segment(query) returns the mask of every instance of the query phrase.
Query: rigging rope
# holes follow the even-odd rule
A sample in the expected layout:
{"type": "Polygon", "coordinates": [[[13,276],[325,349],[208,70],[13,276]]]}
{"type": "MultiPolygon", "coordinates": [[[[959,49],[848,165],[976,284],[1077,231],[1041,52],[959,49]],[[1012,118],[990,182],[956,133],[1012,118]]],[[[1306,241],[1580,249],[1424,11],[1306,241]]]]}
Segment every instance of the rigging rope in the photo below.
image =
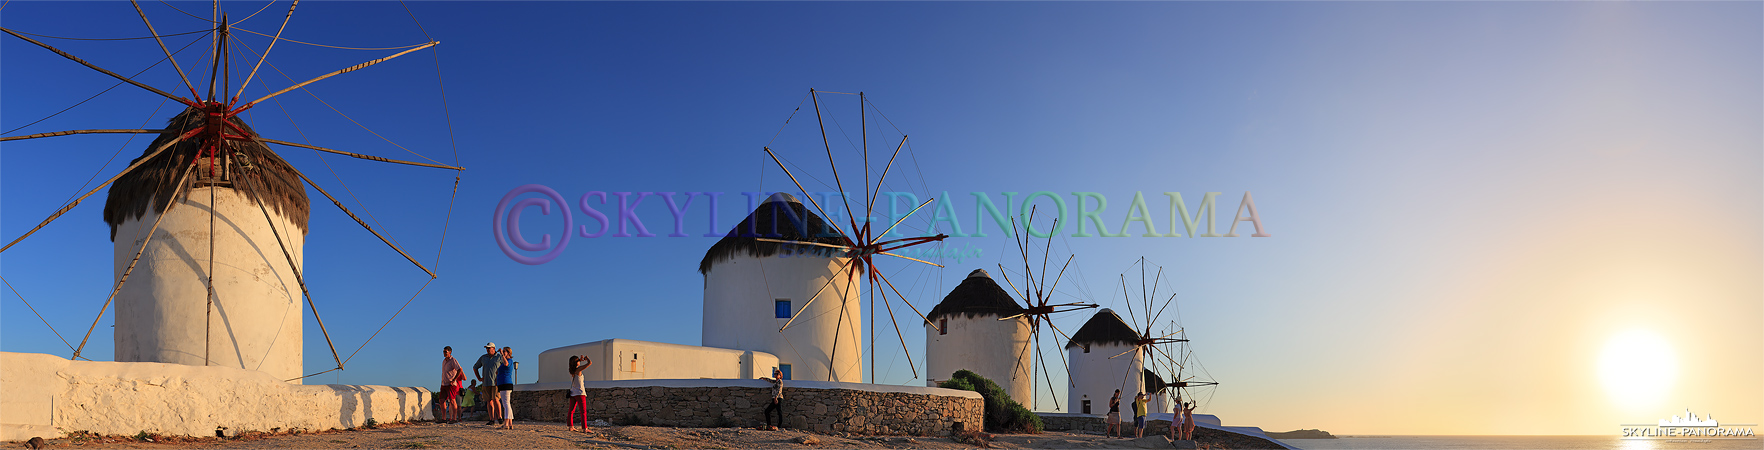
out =
{"type": "Polygon", "coordinates": [[[230,27],[233,27],[240,23],[247,21],[256,15],[257,15],[276,3],[277,2],[273,0],[266,4],[258,10],[249,15],[244,18],[237,21],[233,21],[230,25],[230,27]]]}
{"type": "MultiPolygon", "coordinates": [[[[409,153],[423,159],[427,160],[436,164],[442,164],[438,161],[418,153],[391,140],[362,124],[330,104],[305,87],[300,87],[300,90],[307,93],[322,104],[347,120],[384,141],[409,153]]],[[[272,63],[265,63],[292,83],[294,80],[272,63]]],[[[255,56],[256,52],[250,47],[242,43],[238,43],[255,56]]],[[[307,143],[311,144],[309,138],[307,143]]]]}
{"type": "Polygon", "coordinates": [[[211,23],[219,23],[209,18],[205,18],[189,13],[177,8],[164,0],[160,0],[160,3],[177,11],[184,14],[197,19],[200,20],[211,23]]]}
{"type": "MultiPolygon", "coordinates": [[[[383,229],[387,229],[387,235],[391,234],[390,230],[380,223],[370,209],[365,206],[353,192],[349,186],[329,164],[327,159],[314,148],[313,153],[321,162],[345,190],[346,194],[350,196],[364,212],[364,214],[368,215],[375,225],[383,229]]],[[[304,141],[311,143],[310,139],[293,119],[290,113],[278,99],[272,99],[279,109],[283,111],[285,115],[289,119],[290,123],[301,136],[304,141]]],[[[394,244],[397,244],[396,238],[390,238],[394,244]]]]}
{"type": "MultiPolygon", "coordinates": [[[[75,104],[55,113],[37,120],[1,133],[0,134],[9,134],[47,120],[75,108],[108,92],[125,83],[120,81],[114,85],[75,104]]],[[[129,79],[137,77],[156,66],[170,59],[170,57],[160,59],[153,64],[130,76],[129,79]]],[[[187,44],[177,52],[173,52],[173,54],[180,53],[195,43],[200,41],[207,36],[201,36],[187,44]]]]}
{"type": "MultiPolygon", "coordinates": [[[[136,134],[131,133],[129,137],[107,161],[87,180],[63,202],[63,205],[70,201],[89,185],[98,176],[113,162],[120,153],[130,145],[136,134]]],[[[149,114],[147,119],[143,122],[142,126],[146,126],[169,99],[161,99],[160,103],[153,112],[149,114]]]]}
{"type": "Polygon", "coordinates": [[[414,294],[383,324],[365,341],[361,345],[356,351],[352,352],[351,356],[344,359],[342,364],[345,364],[349,361],[372,341],[387,326],[413,301],[435,280],[431,278],[414,294]]]}
{"type": "MultiPolygon", "coordinates": [[[[327,48],[351,50],[401,50],[424,46],[428,43],[391,47],[350,47],[321,44],[301,41],[284,37],[278,39],[282,41],[327,48]]],[[[275,38],[275,36],[243,28],[235,27],[229,29],[236,31],[241,31],[266,37],[275,38]]]]}
{"type": "Polygon", "coordinates": [[[61,335],[53,327],[16,289],[9,282],[5,280],[3,276],[0,276],[0,283],[4,283],[21,301],[25,303],[28,308],[60,339],[61,339],[70,350],[74,350],[74,346],[70,343],[61,335]]]}

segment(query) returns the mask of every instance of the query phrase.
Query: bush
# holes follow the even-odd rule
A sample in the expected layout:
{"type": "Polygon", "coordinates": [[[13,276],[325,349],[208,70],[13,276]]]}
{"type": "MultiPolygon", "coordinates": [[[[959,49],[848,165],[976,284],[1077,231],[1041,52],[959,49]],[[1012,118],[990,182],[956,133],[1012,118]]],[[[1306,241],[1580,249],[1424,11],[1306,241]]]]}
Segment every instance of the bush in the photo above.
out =
{"type": "Polygon", "coordinates": [[[984,427],[986,431],[1012,433],[1040,433],[1043,429],[1043,425],[1039,417],[1022,406],[992,381],[967,370],[959,370],[948,380],[939,383],[939,387],[952,389],[967,390],[980,393],[984,400],[984,427]]]}

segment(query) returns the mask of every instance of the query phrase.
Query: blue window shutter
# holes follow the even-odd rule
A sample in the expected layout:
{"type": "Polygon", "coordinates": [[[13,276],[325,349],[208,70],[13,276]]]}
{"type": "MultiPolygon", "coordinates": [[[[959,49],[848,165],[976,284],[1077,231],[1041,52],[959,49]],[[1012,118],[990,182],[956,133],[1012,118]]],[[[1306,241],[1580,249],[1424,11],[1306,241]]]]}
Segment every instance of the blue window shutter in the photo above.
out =
{"type": "Polygon", "coordinates": [[[776,318],[784,319],[788,319],[792,317],[791,301],[787,299],[779,299],[775,301],[775,314],[776,318]]]}

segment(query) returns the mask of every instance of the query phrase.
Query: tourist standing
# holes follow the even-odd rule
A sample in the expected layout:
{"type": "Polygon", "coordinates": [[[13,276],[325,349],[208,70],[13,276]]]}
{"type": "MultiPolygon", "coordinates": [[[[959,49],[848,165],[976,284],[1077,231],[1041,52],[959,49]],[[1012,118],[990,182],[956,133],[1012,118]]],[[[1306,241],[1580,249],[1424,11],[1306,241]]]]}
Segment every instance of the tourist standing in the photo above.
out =
{"type": "Polygon", "coordinates": [[[458,398],[460,391],[460,383],[464,381],[466,377],[462,367],[452,355],[452,346],[445,346],[443,350],[444,359],[442,365],[443,382],[440,396],[442,417],[436,419],[441,422],[446,423],[458,422],[459,417],[459,409],[458,398]]]}
{"type": "Polygon", "coordinates": [[[1183,400],[1179,394],[1175,398],[1175,406],[1169,425],[1169,438],[1172,440],[1181,440],[1183,426],[1182,415],[1182,410],[1183,400]]]}
{"type": "Polygon", "coordinates": [[[1136,438],[1143,437],[1145,425],[1145,419],[1147,412],[1147,408],[1148,396],[1144,393],[1138,393],[1133,402],[1133,407],[1135,416],[1134,421],[1136,428],[1136,438]]]}
{"type": "Polygon", "coordinates": [[[1121,437],[1122,431],[1120,425],[1120,401],[1121,389],[1116,389],[1109,403],[1109,408],[1106,419],[1109,434],[1114,437],[1121,437]]]}
{"type": "Polygon", "coordinates": [[[1193,440],[1196,427],[1193,416],[1193,413],[1196,408],[1194,402],[1190,401],[1183,407],[1184,425],[1184,440],[1193,440]]]}
{"type": "Polygon", "coordinates": [[[781,403],[783,396],[782,371],[778,368],[774,367],[771,378],[762,377],[761,379],[770,382],[773,386],[773,394],[770,402],[763,412],[769,430],[777,431],[782,424],[781,403]],[[777,426],[772,425],[772,413],[777,412],[778,422],[777,426]]]}
{"type": "Polygon", "coordinates": [[[503,419],[502,424],[499,428],[512,430],[513,416],[511,405],[511,395],[514,387],[512,351],[512,347],[503,347],[501,351],[501,363],[496,373],[496,386],[500,411],[503,419]]]}
{"type": "Polygon", "coordinates": [[[570,408],[567,413],[566,426],[568,430],[575,431],[574,424],[578,411],[580,411],[582,422],[582,427],[580,431],[585,433],[589,432],[587,425],[587,406],[583,371],[592,364],[592,360],[584,355],[570,357],[568,371],[571,379],[570,398],[570,408]]]}
{"type": "Polygon", "coordinates": [[[474,364],[474,374],[483,385],[483,394],[481,398],[486,404],[487,415],[489,420],[485,425],[496,425],[496,419],[501,416],[496,383],[495,378],[501,365],[502,359],[493,342],[485,344],[485,355],[480,356],[474,364]]]}

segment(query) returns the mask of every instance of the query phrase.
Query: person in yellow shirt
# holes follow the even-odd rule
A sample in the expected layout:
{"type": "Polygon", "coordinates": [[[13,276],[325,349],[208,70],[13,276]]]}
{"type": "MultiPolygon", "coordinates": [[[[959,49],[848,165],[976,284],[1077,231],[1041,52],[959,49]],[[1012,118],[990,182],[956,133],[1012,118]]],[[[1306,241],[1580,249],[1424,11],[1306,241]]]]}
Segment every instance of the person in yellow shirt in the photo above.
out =
{"type": "Polygon", "coordinates": [[[1136,428],[1136,438],[1142,437],[1145,429],[1145,420],[1147,413],[1147,408],[1148,396],[1144,393],[1138,393],[1133,402],[1133,407],[1135,416],[1134,421],[1136,428]]]}

